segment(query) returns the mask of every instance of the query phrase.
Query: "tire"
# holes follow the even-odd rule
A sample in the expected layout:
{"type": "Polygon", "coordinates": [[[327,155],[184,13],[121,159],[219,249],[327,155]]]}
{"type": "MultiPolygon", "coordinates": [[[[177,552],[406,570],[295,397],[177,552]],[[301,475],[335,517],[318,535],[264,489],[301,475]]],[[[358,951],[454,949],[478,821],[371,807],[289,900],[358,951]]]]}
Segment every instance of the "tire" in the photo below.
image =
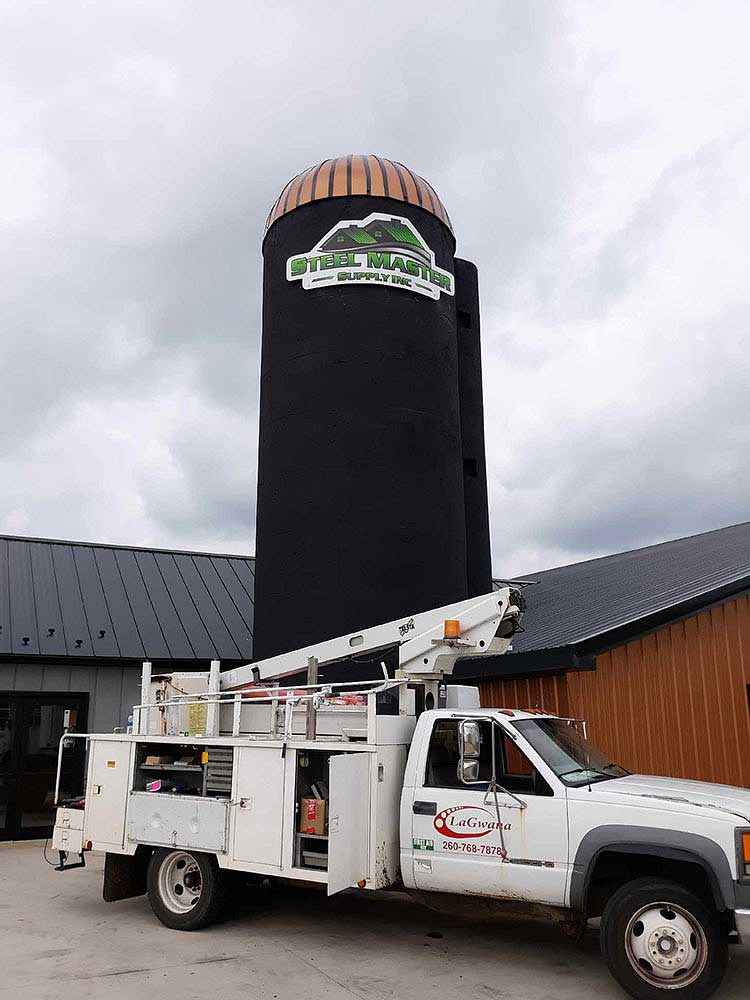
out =
{"type": "Polygon", "coordinates": [[[210,924],[218,918],[223,907],[225,896],[225,879],[213,855],[176,849],[157,849],[152,853],[147,874],[148,900],[154,913],[164,925],[173,929],[188,931],[197,930],[210,924]]]}
{"type": "Polygon", "coordinates": [[[702,1000],[712,995],[721,983],[725,973],[728,959],[727,934],[717,913],[692,892],[675,882],[653,878],[640,878],[621,886],[609,899],[601,919],[600,940],[602,953],[615,980],[632,996],[640,1000],[661,1000],[670,996],[688,1000],[702,1000]]]}

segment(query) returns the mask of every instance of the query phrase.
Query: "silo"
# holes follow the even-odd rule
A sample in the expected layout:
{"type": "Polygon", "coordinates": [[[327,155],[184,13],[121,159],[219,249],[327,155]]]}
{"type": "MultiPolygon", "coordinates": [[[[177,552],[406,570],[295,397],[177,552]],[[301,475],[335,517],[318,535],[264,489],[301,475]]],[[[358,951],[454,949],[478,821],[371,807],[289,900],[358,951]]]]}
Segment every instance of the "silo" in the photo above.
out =
{"type": "Polygon", "coordinates": [[[304,171],[287,184],[271,212],[265,237],[256,553],[255,659],[467,597],[489,565],[475,272],[470,265],[455,267],[455,241],[447,212],[429,184],[402,165],[379,157],[355,155],[328,160],[304,171]],[[467,336],[459,336],[457,301],[462,320],[470,316],[467,336]],[[479,534],[467,546],[467,524],[479,534]],[[456,275],[466,275],[456,289],[456,275]]]}

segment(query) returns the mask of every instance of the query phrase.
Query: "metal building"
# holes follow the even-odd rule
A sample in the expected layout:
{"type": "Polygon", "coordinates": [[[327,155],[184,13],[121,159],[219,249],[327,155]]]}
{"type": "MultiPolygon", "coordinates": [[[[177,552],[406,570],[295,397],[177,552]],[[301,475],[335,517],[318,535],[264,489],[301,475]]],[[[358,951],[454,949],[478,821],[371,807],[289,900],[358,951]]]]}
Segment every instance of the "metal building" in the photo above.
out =
{"type": "Polygon", "coordinates": [[[636,772],[712,781],[744,787],[750,786],[750,522],[530,575],[523,633],[514,638],[513,652],[484,668],[460,669],[463,679],[478,679],[484,704],[546,708],[561,715],[587,719],[591,737],[615,761],[636,772]]]}
{"type": "Polygon", "coordinates": [[[50,823],[57,749],[66,711],[73,729],[105,732],[126,724],[132,705],[138,701],[141,662],[145,659],[196,670],[218,658],[228,668],[252,658],[253,560],[231,556],[122,547],[0,536],[0,840],[46,836],[50,823]]]}
{"type": "MultiPolygon", "coordinates": [[[[528,575],[524,631],[514,638],[513,651],[493,661],[457,667],[456,679],[479,684],[484,705],[539,708],[587,720],[592,739],[630,770],[750,786],[750,522],[678,540],[528,575]]],[[[49,826],[55,755],[66,709],[78,731],[109,731],[124,724],[138,695],[141,661],[197,670],[216,658],[227,668],[252,660],[254,558],[86,544],[0,536],[0,840],[44,836],[49,826]]]]}

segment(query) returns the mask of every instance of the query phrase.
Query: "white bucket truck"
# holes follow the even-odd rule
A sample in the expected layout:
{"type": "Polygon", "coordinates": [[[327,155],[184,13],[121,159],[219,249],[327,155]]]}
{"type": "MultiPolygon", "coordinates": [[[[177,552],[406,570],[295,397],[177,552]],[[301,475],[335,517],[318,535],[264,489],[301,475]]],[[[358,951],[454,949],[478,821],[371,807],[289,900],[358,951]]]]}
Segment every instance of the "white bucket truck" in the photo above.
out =
{"type": "MultiPolygon", "coordinates": [[[[480,897],[516,913],[519,908],[555,915],[570,928],[601,916],[601,949],[614,977],[634,997],[655,999],[669,990],[691,1000],[712,994],[724,975],[730,941],[750,942],[750,790],[630,774],[586,742],[583,724],[538,711],[480,708],[477,689],[445,685],[456,660],[506,652],[524,607],[518,590],[506,589],[225,672],[155,674],[144,664],[141,704],[134,707],[133,733],[89,736],[85,798],[75,802],[61,791],[53,840],[63,870],[72,856],[105,851],[104,899],[110,901],[147,893],[155,915],[169,927],[193,931],[215,918],[232,877],[319,883],[331,894],[353,887],[369,890],[400,887],[443,902],[451,895],[480,897]],[[399,665],[377,681],[316,684],[318,667],[356,659],[369,662],[370,676],[388,656],[399,665]],[[307,685],[278,683],[307,670],[307,685]]],[[[75,737],[71,733],[61,740],[60,759],[75,737]]]]}

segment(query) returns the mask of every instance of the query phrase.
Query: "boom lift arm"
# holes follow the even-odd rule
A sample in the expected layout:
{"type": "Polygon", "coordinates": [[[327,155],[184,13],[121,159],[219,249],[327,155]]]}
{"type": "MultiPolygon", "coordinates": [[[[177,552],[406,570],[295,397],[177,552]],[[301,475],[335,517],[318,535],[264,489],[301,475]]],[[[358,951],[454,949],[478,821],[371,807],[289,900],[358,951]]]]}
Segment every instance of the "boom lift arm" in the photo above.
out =
{"type": "Polygon", "coordinates": [[[399,673],[403,677],[428,680],[436,680],[451,673],[456,660],[505,653],[519,626],[525,603],[519,591],[504,587],[491,593],[420,613],[229,670],[220,674],[220,687],[223,692],[241,689],[250,685],[300,674],[306,670],[309,659],[315,659],[320,666],[360,655],[398,648],[399,673]]]}

